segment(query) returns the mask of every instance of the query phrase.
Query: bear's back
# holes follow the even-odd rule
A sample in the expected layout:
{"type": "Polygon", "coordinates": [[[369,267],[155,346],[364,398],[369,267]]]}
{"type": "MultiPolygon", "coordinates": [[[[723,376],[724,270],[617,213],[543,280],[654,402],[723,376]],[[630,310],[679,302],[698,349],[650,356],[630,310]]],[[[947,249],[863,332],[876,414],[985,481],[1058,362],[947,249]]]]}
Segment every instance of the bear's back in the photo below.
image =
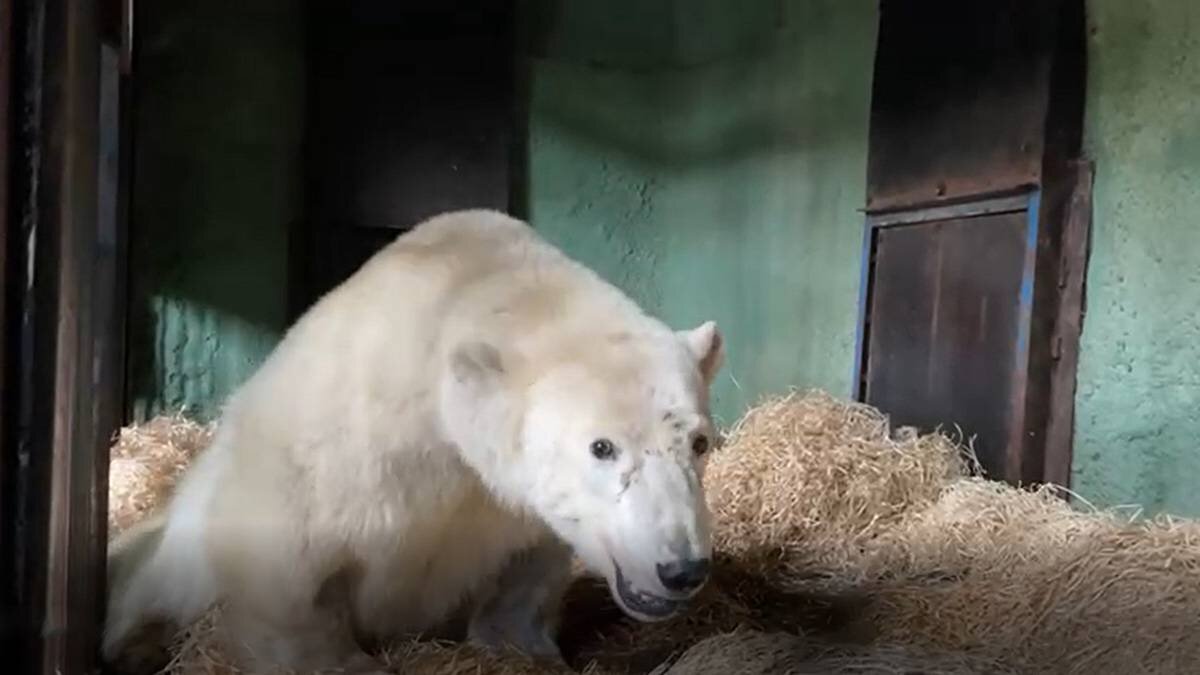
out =
{"type": "Polygon", "coordinates": [[[627,330],[654,331],[665,328],[611,284],[540,237],[530,225],[499,212],[476,210],[449,213],[426,221],[388,246],[362,269],[364,286],[399,294],[401,285],[420,290],[420,314],[430,316],[438,325],[438,339],[447,345],[463,339],[481,339],[514,346],[538,335],[568,339],[576,345],[590,333],[627,330]]]}
{"type": "Polygon", "coordinates": [[[498,212],[476,210],[447,213],[423,222],[378,252],[347,280],[323,297],[296,323],[238,397],[260,401],[256,417],[273,427],[295,430],[299,419],[330,427],[339,416],[361,419],[372,408],[386,407],[399,399],[435,389],[449,350],[465,341],[477,339],[535,356],[544,366],[557,359],[576,359],[596,350],[609,351],[603,337],[607,333],[667,334],[668,328],[646,315],[619,290],[542,239],[528,224],[498,212]]]}

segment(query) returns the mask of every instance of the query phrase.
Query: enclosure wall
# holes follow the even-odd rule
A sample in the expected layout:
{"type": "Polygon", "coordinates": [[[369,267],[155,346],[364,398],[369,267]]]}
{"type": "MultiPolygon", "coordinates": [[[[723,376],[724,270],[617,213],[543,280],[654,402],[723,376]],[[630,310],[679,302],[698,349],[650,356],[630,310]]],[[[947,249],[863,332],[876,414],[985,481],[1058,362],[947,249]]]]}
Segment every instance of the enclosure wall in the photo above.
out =
{"type": "Polygon", "coordinates": [[[299,0],[257,0],[251,3],[173,0],[137,3],[134,181],[131,213],[130,398],[135,418],[185,407],[198,416],[212,416],[224,397],[260,363],[280,336],[285,324],[288,225],[301,214],[301,140],[303,104],[303,36],[299,0]]]}
{"type": "Polygon", "coordinates": [[[821,387],[843,396],[850,392],[858,287],[870,91],[877,18],[876,2],[865,0],[640,1],[548,0],[527,3],[523,23],[528,33],[530,103],[528,209],[534,226],[679,329],[715,318],[727,336],[730,359],[715,389],[717,414],[729,423],[761,395],[793,386],[821,387]]]}
{"type": "Polygon", "coordinates": [[[1200,195],[1200,4],[1189,0],[1092,0],[1089,4],[1090,19],[1087,148],[1096,163],[1093,239],[1079,370],[1073,486],[1090,499],[1106,505],[1139,503],[1149,510],[1200,516],[1200,494],[1194,477],[1200,473],[1200,195]]]}
{"type": "MultiPolygon", "coordinates": [[[[760,395],[793,386],[820,387],[842,395],[850,392],[859,274],[869,102],[878,7],[872,0],[607,0],[522,0],[520,59],[528,101],[528,144],[520,208],[544,234],[679,328],[716,318],[728,337],[730,360],[716,387],[716,412],[728,423],[760,395]]],[[[139,4],[131,285],[130,389],[137,417],[185,406],[205,417],[259,364],[285,329],[288,228],[302,214],[303,38],[299,0],[266,0],[246,5],[183,1],[139,4]]],[[[1077,399],[1073,487],[1099,504],[1139,503],[1151,510],[1200,515],[1200,495],[1190,477],[1200,472],[1200,181],[1200,5],[1186,0],[1090,0],[1087,150],[1096,163],[1093,240],[1077,399]]]]}

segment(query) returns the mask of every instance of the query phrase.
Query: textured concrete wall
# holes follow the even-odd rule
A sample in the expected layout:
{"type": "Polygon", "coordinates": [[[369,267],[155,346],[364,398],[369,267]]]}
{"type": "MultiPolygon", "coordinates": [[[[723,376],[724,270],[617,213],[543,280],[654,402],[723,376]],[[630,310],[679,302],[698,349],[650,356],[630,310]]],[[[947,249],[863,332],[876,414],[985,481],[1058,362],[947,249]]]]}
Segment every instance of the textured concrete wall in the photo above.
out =
{"type": "MultiPolygon", "coordinates": [[[[678,327],[715,317],[728,335],[732,357],[717,390],[717,410],[728,421],[761,393],[798,385],[848,391],[852,357],[871,69],[877,16],[872,0],[610,0],[525,0],[522,21],[532,44],[528,209],[535,226],[678,327]]],[[[140,4],[131,295],[131,392],[136,416],[185,407],[205,416],[261,361],[284,329],[287,227],[299,215],[303,69],[298,0],[261,0],[252,4],[177,0],[140,4]]],[[[1097,163],[1093,248],[1080,370],[1074,484],[1085,496],[1104,504],[1141,503],[1150,509],[1200,515],[1200,493],[1191,477],[1200,474],[1200,118],[1200,5],[1188,0],[1090,0],[1088,150],[1097,163]]]]}
{"type": "Polygon", "coordinates": [[[1092,255],[1088,278],[1088,298],[1079,374],[1073,484],[1082,494],[1103,504],[1140,504],[1151,510],[1200,515],[1200,389],[1200,203],[1200,4],[1190,0],[1092,0],[1089,5],[1091,23],[1087,144],[1096,166],[1092,255]]]}
{"type": "Polygon", "coordinates": [[[138,45],[131,259],[130,392],[134,418],[185,407],[200,417],[212,415],[224,397],[263,360],[285,326],[287,227],[300,214],[300,150],[303,104],[302,34],[298,0],[256,0],[252,3],[204,0],[138,3],[138,45]]]}
{"type": "Polygon", "coordinates": [[[614,282],[676,327],[689,327],[712,317],[726,332],[731,357],[716,390],[716,412],[728,422],[763,393],[810,385],[848,394],[852,371],[862,225],[869,102],[877,18],[875,2],[867,0],[808,0],[725,2],[546,0],[523,17],[533,45],[528,202],[531,221],[552,240],[614,282]]]}

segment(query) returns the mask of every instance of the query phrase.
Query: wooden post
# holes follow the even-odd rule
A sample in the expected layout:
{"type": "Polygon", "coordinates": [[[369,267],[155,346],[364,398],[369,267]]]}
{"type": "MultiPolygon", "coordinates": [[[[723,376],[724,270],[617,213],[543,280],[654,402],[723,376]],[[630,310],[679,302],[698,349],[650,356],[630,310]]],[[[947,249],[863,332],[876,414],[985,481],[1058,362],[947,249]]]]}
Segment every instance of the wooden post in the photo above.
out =
{"type": "Polygon", "coordinates": [[[4,542],[6,596],[11,594],[15,607],[7,634],[11,672],[48,673],[97,673],[97,650],[102,618],[106,520],[107,449],[112,428],[97,423],[94,401],[110,388],[97,374],[110,369],[104,358],[112,349],[96,347],[111,330],[104,316],[98,326],[96,307],[114,306],[112,275],[98,274],[102,267],[122,264],[100,256],[100,18],[96,3],[85,0],[33,0],[14,4],[13,39],[14,70],[13,151],[9,152],[12,189],[6,235],[19,238],[6,288],[18,334],[8,345],[20,372],[6,373],[5,420],[10,426],[1,462],[5,470],[5,519],[4,542]]]}

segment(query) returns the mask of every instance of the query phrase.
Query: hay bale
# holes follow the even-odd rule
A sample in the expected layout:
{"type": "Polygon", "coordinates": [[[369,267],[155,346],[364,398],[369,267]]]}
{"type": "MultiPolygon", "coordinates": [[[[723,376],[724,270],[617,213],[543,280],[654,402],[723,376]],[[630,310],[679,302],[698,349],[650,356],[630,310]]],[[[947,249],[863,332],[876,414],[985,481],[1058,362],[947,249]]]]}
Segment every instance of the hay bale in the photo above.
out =
{"type": "Polygon", "coordinates": [[[825,675],[832,673],[867,675],[1002,675],[1017,673],[987,658],[917,651],[900,647],[874,646],[869,648],[823,644],[790,634],[741,631],[710,637],[693,646],[672,663],[664,663],[651,675],[727,675],[733,673],[744,675],[825,675]]]}
{"type": "Polygon", "coordinates": [[[1162,518],[1150,521],[1130,521],[1111,512],[1075,510],[1048,488],[1032,492],[977,480],[960,480],[948,486],[937,503],[906,520],[880,539],[867,573],[874,579],[869,594],[875,598],[859,620],[881,639],[931,647],[990,654],[1021,667],[1025,673],[1194,673],[1200,654],[1200,523],[1162,518]]]}
{"type": "Polygon", "coordinates": [[[114,536],[141,520],[165,502],[179,477],[190,462],[210,442],[213,429],[212,425],[201,425],[181,415],[157,417],[143,424],[123,427],[110,451],[109,502],[108,520],[110,537],[114,536]]]}
{"type": "MultiPolygon", "coordinates": [[[[574,671],[564,665],[535,660],[518,653],[485,650],[469,645],[449,642],[413,639],[392,645],[378,657],[385,671],[407,675],[575,675],[574,671]]],[[[248,671],[241,669],[227,647],[229,636],[222,633],[221,608],[215,607],[194,624],[179,634],[171,662],[162,670],[162,675],[252,675],[248,671]]],[[[269,675],[307,675],[277,668],[269,675]]],[[[594,668],[583,671],[588,675],[603,675],[594,668]]],[[[253,675],[267,675],[256,671],[253,675]]]]}
{"type": "MultiPolygon", "coordinates": [[[[409,675],[482,675],[494,673],[498,675],[577,675],[575,671],[565,665],[533,660],[519,654],[490,651],[463,644],[446,642],[413,641],[406,644],[392,647],[385,656],[389,671],[409,675]]],[[[594,668],[583,671],[588,675],[600,675],[600,671],[594,668]]]]}
{"type": "MultiPolygon", "coordinates": [[[[751,659],[757,652],[786,660],[785,672],[814,672],[814,662],[835,672],[888,673],[893,664],[910,664],[909,672],[1140,673],[1192,673],[1200,655],[1200,524],[1166,519],[1132,522],[1113,513],[1071,508],[1050,490],[1024,491],[980,479],[970,451],[945,435],[892,429],[880,411],[815,392],[770,399],[750,412],[732,431],[725,447],[712,455],[707,480],[717,551],[714,579],[687,614],[667,623],[639,624],[621,614],[602,585],[584,576],[568,593],[561,643],[573,668],[595,672],[691,675],[726,654],[721,672],[766,672],[751,659]],[[803,644],[781,634],[807,637],[803,644]]],[[[134,457],[176,457],[161,464],[144,461],[124,474],[126,501],[114,500],[115,516],[125,528],[161,500],[189,457],[208,440],[182,418],[166,418],[121,437],[142,440],[134,457]]],[[[394,671],[447,675],[463,673],[561,673],[561,668],[448,643],[404,642],[387,652],[394,671]]],[[[171,674],[233,674],[212,640],[212,629],[203,622],[185,631],[171,674]]]]}
{"type": "Polygon", "coordinates": [[[705,482],[715,525],[715,548],[723,555],[736,560],[739,569],[767,578],[825,577],[840,588],[857,583],[866,546],[910,512],[935,502],[948,480],[968,475],[974,463],[970,454],[943,434],[919,435],[909,428],[891,432],[886,416],[871,406],[839,400],[818,391],[805,395],[797,393],[767,400],[750,411],[731,431],[726,446],[712,456],[705,482]]]}
{"type": "Polygon", "coordinates": [[[1164,518],[1134,522],[1115,513],[1070,507],[1052,488],[1021,490],[975,477],[970,453],[940,434],[889,433],[885,419],[878,411],[816,393],[770,400],[749,414],[710,466],[710,499],[718,529],[718,546],[732,564],[785,593],[822,593],[862,601],[840,633],[861,639],[972,653],[999,660],[1026,673],[1191,673],[1200,658],[1200,523],[1164,518]]]}

